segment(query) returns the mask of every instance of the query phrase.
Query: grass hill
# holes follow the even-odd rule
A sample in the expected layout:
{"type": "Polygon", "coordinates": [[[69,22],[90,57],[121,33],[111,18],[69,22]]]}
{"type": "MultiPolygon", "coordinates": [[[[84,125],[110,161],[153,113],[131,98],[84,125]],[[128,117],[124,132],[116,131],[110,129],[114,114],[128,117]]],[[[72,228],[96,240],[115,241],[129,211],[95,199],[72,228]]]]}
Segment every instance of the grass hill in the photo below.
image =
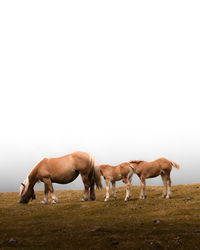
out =
{"type": "Polygon", "coordinates": [[[41,206],[40,202],[43,198],[43,191],[36,191],[36,199],[27,205],[17,203],[18,199],[18,193],[14,192],[10,192],[0,193],[0,249],[9,249],[13,248],[20,249],[188,249],[200,249],[200,185],[196,184],[192,185],[180,185],[172,187],[172,199],[161,199],[162,187],[158,186],[153,186],[147,187],[147,200],[139,200],[139,186],[132,186],[132,199],[128,202],[124,202],[125,192],[124,187],[118,188],[118,200],[114,201],[112,197],[109,202],[104,202],[105,189],[100,191],[96,191],[97,199],[95,202],[86,202],[82,203],[79,201],[82,195],[82,191],[55,191],[60,203],[54,205],[50,204],[41,206]]]}

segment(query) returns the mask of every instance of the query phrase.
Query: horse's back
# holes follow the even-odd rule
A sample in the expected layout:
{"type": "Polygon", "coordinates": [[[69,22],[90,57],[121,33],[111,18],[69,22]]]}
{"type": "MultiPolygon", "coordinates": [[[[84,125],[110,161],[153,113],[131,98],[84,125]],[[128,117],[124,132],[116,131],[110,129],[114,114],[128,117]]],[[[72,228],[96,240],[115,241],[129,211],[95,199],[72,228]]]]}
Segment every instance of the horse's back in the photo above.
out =
{"type": "Polygon", "coordinates": [[[151,178],[155,177],[159,175],[161,170],[160,164],[158,160],[157,160],[150,162],[146,161],[142,161],[138,164],[135,166],[136,172],[136,173],[139,177],[143,176],[145,178],[151,178]]]}
{"type": "Polygon", "coordinates": [[[70,154],[64,156],[53,158],[49,158],[48,161],[48,165],[55,168],[65,167],[69,167],[72,166],[78,170],[82,170],[82,168],[86,168],[89,164],[90,159],[90,155],[88,153],[79,151],[77,151],[70,154]]]}
{"type": "Polygon", "coordinates": [[[120,165],[116,166],[112,166],[107,164],[104,164],[99,166],[101,174],[106,180],[106,178],[113,179],[114,177],[114,180],[116,176],[120,175],[120,165]]]}
{"type": "Polygon", "coordinates": [[[60,157],[52,158],[44,158],[40,163],[37,170],[38,174],[38,177],[41,179],[47,177],[52,178],[50,179],[54,182],[63,183],[67,183],[73,181],[78,175],[80,170],[81,173],[83,171],[88,172],[90,167],[89,162],[89,154],[82,152],[77,151],[77,152],[60,157]]]}
{"type": "Polygon", "coordinates": [[[171,163],[169,160],[163,157],[161,158],[160,158],[154,161],[150,162],[149,161],[146,165],[148,169],[149,166],[151,169],[151,170],[152,176],[154,172],[156,177],[158,175],[162,172],[160,171],[165,172],[170,172],[172,168],[171,163]]]}

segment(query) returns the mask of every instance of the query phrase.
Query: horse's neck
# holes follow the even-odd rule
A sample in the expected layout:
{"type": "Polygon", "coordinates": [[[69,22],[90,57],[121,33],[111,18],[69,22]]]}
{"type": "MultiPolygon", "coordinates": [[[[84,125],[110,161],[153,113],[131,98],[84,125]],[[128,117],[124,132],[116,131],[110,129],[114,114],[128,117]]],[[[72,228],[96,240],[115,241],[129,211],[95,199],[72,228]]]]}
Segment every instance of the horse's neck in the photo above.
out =
{"type": "Polygon", "coordinates": [[[37,175],[35,167],[30,173],[28,176],[29,180],[29,186],[30,188],[34,187],[34,186],[37,181],[37,175]]]}

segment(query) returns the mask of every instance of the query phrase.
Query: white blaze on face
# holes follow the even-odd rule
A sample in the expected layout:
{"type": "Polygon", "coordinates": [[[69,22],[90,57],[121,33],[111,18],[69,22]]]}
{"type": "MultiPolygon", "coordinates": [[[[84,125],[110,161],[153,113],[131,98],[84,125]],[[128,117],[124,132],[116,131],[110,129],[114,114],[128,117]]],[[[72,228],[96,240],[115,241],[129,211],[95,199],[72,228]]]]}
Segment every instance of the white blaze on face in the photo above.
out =
{"type": "Polygon", "coordinates": [[[21,196],[25,194],[28,188],[29,184],[29,179],[27,175],[27,178],[24,180],[23,185],[20,186],[19,196],[20,195],[21,196]]]}

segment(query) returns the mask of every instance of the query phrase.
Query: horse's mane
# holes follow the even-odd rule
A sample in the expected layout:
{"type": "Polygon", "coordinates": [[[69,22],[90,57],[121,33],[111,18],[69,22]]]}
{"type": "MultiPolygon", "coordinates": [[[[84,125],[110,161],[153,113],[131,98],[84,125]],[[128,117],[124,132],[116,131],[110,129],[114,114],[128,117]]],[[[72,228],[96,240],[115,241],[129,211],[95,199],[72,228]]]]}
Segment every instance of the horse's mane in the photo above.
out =
{"type": "Polygon", "coordinates": [[[145,161],[140,160],[131,160],[133,161],[129,161],[129,163],[133,163],[138,164],[145,161]]]}
{"type": "Polygon", "coordinates": [[[27,190],[29,185],[29,180],[28,175],[27,178],[23,181],[25,182],[21,183],[20,190],[19,191],[19,195],[23,195],[21,194],[26,193],[27,190]]]}

